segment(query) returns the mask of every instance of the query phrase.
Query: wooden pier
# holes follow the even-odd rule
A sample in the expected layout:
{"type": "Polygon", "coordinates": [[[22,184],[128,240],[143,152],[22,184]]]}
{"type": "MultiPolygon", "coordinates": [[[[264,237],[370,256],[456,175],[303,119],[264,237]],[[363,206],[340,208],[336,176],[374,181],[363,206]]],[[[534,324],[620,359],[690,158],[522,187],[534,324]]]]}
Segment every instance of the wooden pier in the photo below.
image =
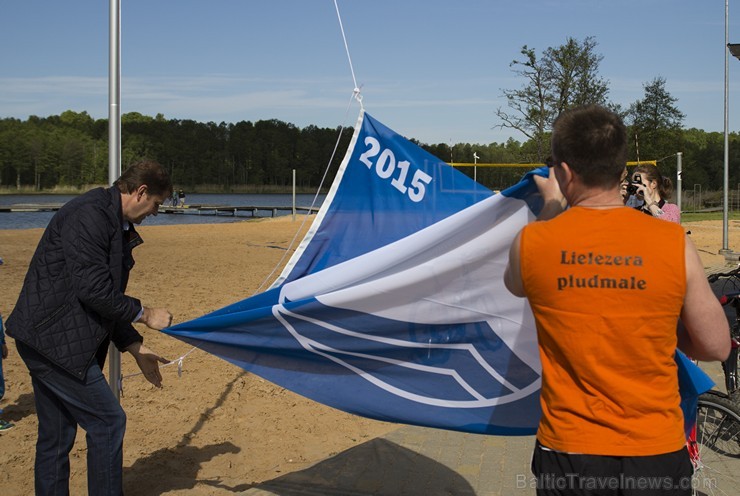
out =
{"type": "MultiPolygon", "coordinates": [[[[287,212],[292,213],[294,207],[290,206],[255,206],[251,205],[247,206],[243,205],[236,206],[220,205],[186,205],[181,207],[165,206],[159,206],[159,214],[209,215],[227,215],[238,216],[238,212],[248,212],[251,217],[259,217],[259,212],[270,212],[272,217],[276,217],[278,212],[287,212]]],[[[319,207],[295,206],[296,213],[318,213],[319,207]]]]}
{"type": "MultiPolygon", "coordinates": [[[[292,213],[294,207],[290,206],[265,206],[243,205],[232,206],[226,205],[207,205],[199,204],[187,205],[181,206],[159,206],[159,214],[204,215],[225,215],[238,216],[239,212],[249,213],[251,217],[260,217],[259,212],[269,212],[272,217],[276,217],[279,212],[285,212],[292,213]]],[[[11,205],[0,205],[0,212],[46,212],[59,210],[63,204],[15,204],[11,205]]],[[[295,206],[296,213],[316,213],[320,207],[295,206]]]]}
{"type": "Polygon", "coordinates": [[[13,204],[11,205],[0,205],[0,212],[41,212],[56,211],[60,209],[63,204],[13,204]]]}

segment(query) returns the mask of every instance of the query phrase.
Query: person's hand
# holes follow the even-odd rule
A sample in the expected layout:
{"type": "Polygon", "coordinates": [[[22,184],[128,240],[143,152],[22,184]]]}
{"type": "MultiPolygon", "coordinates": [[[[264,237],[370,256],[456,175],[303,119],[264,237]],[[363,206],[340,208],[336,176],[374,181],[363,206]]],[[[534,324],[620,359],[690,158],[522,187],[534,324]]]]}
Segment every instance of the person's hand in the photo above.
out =
{"type": "Polygon", "coordinates": [[[138,366],[147,380],[156,387],[161,387],[162,377],[159,368],[159,363],[168,364],[169,360],[162,358],[147,348],[140,342],[136,342],[125,349],[130,352],[135,359],[138,366]]]}
{"type": "Polygon", "coordinates": [[[546,201],[553,199],[559,200],[563,196],[556,178],[554,168],[548,168],[548,176],[547,178],[537,175],[534,176],[534,180],[540,193],[546,201]]]}
{"type": "Polygon", "coordinates": [[[644,201],[646,206],[649,206],[654,203],[660,201],[660,197],[657,191],[644,184],[639,184],[637,187],[638,193],[644,201]]]}
{"type": "Polygon", "coordinates": [[[627,190],[628,182],[624,179],[620,184],[620,194],[624,202],[626,202],[630,195],[629,195],[627,190]]]}
{"type": "Polygon", "coordinates": [[[538,218],[540,220],[545,220],[556,216],[566,209],[567,202],[561,190],[554,171],[554,166],[548,169],[549,174],[547,178],[536,175],[534,177],[535,183],[543,199],[543,208],[538,218]]]}
{"type": "Polygon", "coordinates": [[[142,315],[137,322],[140,322],[146,325],[151,329],[160,330],[170,326],[171,325],[173,316],[166,308],[154,308],[144,307],[142,315]]]}
{"type": "Polygon", "coordinates": [[[2,358],[5,359],[8,357],[8,348],[6,344],[3,344],[2,347],[2,358]]]}

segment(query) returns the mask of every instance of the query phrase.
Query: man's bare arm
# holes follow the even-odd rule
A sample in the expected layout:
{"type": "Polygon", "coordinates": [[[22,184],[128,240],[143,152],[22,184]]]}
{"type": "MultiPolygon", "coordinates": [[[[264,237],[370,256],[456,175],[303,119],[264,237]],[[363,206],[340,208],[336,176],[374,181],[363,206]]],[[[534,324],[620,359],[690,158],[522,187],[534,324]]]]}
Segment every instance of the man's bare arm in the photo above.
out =
{"type": "Polygon", "coordinates": [[[686,235],[685,258],[687,285],[685,298],[678,329],[678,347],[692,358],[704,361],[725,360],[729,354],[731,345],[728,321],[717,298],[712,291],[706,278],[700,258],[692,241],[686,235]]]}
{"type": "Polygon", "coordinates": [[[521,231],[515,238],[510,247],[509,254],[509,260],[504,275],[504,283],[507,289],[514,295],[520,297],[524,297],[525,295],[521,274],[520,259],[520,243],[521,231]]]}

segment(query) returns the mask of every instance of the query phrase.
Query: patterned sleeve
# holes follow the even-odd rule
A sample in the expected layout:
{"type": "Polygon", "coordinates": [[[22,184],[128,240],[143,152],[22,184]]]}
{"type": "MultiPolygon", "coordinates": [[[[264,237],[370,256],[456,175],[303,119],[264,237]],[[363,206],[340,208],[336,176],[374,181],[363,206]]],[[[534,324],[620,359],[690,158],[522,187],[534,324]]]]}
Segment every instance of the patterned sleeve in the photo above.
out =
{"type": "Polygon", "coordinates": [[[659,218],[663,220],[680,223],[680,213],[677,205],[670,203],[665,203],[661,209],[663,213],[659,218]]]}

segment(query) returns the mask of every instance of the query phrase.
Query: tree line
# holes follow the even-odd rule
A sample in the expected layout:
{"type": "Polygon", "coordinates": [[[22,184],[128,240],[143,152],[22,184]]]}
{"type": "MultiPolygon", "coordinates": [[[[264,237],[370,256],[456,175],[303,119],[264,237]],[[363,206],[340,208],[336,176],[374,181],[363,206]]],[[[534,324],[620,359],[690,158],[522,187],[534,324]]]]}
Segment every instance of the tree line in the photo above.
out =
{"type": "MultiPolygon", "coordinates": [[[[501,90],[507,107],[494,110],[499,122],[492,127],[506,128],[523,135],[522,142],[511,138],[504,143],[427,144],[408,138],[446,162],[473,162],[474,152],[480,163],[542,163],[548,155],[551,126],[555,118],[566,109],[588,103],[605,105],[622,115],[628,127],[630,139],[629,161],[658,160],[661,172],[676,181],[676,152],[683,152],[683,180],[686,188],[699,183],[706,190],[722,190],[724,163],[724,133],[683,128],[684,115],[666,88],[665,78],[657,77],[644,84],[644,97],[624,107],[609,100],[609,82],[599,75],[600,56],[595,38],[589,37],[581,41],[570,37],[562,46],[547,48],[540,54],[525,45],[509,67],[522,82],[521,88],[501,90]]],[[[199,186],[226,192],[255,188],[288,188],[292,183],[292,170],[296,171],[297,186],[309,190],[318,187],[328,166],[328,179],[332,178],[350,141],[352,129],[320,128],[312,125],[302,128],[276,119],[230,123],[198,122],[191,120],[167,119],[161,114],[152,117],[133,112],[122,115],[121,123],[122,169],[143,157],[157,160],[169,170],[176,185],[192,189],[199,186]]],[[[59,187],[83,188],[88,185],[108,183],[108,119],[94,119],[86,113],[69,110],[59,115],[45,117],[31,116],[27,120],[0,118],[0,188],[43,191],[59,187]]],[[[476,170],[478,182],[495,189],[506,187],[519,178],[522,170],[476,170]]],[[[730,185],[740,183],[740,150],[738,133],[730,133],[730,185]]],[[[473,169],[465,168],[464,173],[474,175],[473,169]]]]}
{"type": "MultiPolygon", "coordinates": [[[[309,126],[301,129],[291,124],[277,120],[230,123],[198,122],[191,120],[165,119],[161,114],[154,117],[145,116],[138,113],[125,113],[121,119],[121,165],[123,169],[142,158],[155,159],[168,169],[176,185],[190,187],[197,185],[216,185],[224,191],[247,185],[272,186],[288,186],[292,184],[292,170],[297,169],[296,177],[301,186],[312,188],[318,186],[338,138],[343,149],[347,147],[352,131],[309,126]]],[[[94,119],[86,113],[68,110],[57,116],[41,117],[33,116],[24,121],[11,118],[0,119],[0,186],[46,190],[59,186],[74,187],[108,183],[108,119],[94,119]]],[[[343,156],[338,153],[332,161],[335,168],[343,156]]]]}

